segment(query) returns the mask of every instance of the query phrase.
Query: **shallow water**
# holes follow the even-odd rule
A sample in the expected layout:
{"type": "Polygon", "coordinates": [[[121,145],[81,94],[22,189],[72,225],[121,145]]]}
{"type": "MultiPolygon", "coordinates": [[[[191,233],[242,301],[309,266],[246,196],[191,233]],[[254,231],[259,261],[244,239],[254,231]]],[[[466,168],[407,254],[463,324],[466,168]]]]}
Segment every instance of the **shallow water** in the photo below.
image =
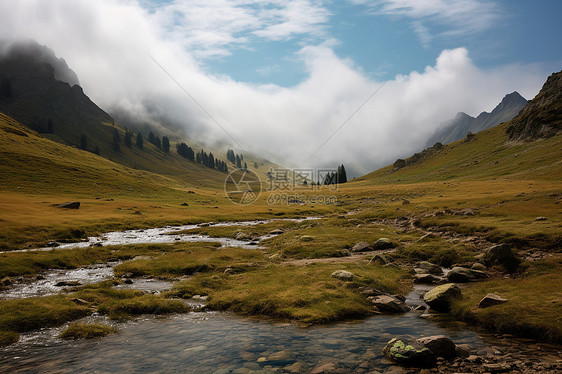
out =
{"type": "Polygon", "coordinates": [[[19,373],[74,373],[78,372],[101,373],[209,373],[248,372],[241,369],[270,372],[288,372],[290,368],[300,367],[299,372],[310,372],[319,362],[328,361],[348,372],[389,368],[390,364],[382,357],[381,350],[393,336],[412,334],[416,336],[443,334],[450,336],[457,344],[468,343],[477,348],[485,347],[483,340],[473,331],[447,327],[419,318],[419,314],[413,312],[398,316],[377,316],[361,322],[341,323],[329,326],[301,328],[291,324],[283,324],[258,321],[217,313],[194,313],[162,319],[149,319],[120,326],[121,333],[95,341],[74,341],[68,342],[54,339],[36,344],[22,343],[0,350],[0,371],[19,373]]]}
{"type": "Polygon", "coordinates": [[[7,289],[0,292],[0,299],[14,299],[31,297],[52,295],[61,292],[66,286],[56,286],[60,282],[76,282],[75,286],[100,282],[112,278],[114,274],[113,268],[121,262],[116,262],[105,264],[98,264],[82,268],[75,269],[53,270],[41,273],[39,279],[27,279],[23,278],[12,285],[7,289]]]}
{"type": "MultiPolygon", "coordinates": [[[[285,221],[300,222],[319,219],[319,217],[307,217],[300,219],[276,219],[233,222],[207,223],[178,226],[168,226],[157,228],[128,230],[124,231],[109,232],[96,237],[90,237],[85,241],[69,243],[60,243],[54,248],[59,249],[83,248],[94,245],[108,246],[113,245],[143,244],[158,243],[170,243],[178,241],[193,242],[218,242],[225,246],[248,248],[256,248],[256,240],[245,241],[228,238],[212,237],[204,235],[174,234],[173,232],[205,227],[250,226],[285,221]]],[[[4,252],[0,252],[1,253],[39,251],[45,251],[52,250],[54,247],[44,247],[40,248],[28,249],[4,252]]],[[[273,237],[274,235],[264,235],[258,239],[258,241],[273,237]]]]}

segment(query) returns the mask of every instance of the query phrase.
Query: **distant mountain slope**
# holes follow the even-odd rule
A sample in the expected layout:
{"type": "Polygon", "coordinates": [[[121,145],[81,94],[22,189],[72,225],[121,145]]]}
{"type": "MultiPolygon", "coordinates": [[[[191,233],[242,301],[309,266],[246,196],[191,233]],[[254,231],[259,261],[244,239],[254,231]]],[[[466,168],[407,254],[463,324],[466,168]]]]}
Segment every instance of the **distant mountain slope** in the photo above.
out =
{"type": "Polygon", "coordinates": [[[9,115],[25,125],[41,133],[54,134],[61,140],[69,144],[80,144],[80,139],[83,134],[89,137],[101,149],[105,148],[104,139],[112,140],[112,129],[102,125],[114,122],[111,117],[88,98],[78,84],[70,85],[67,81],[74,83],[79,81],[75,74],[70,70],[64,61],[56,59],[53,52],[46,47],[29,42],[22,44],[12,44],[3,48],[3,53],[0,57],[0,111],[9,115]]]}
{"type": "Polygon", "coordinates": [[[552,74],[547,80],[539,93],[512,122],[507,131],[511,140],[518,140],[531,141],[540,138],[548,138],[554,136],[562,130],[562,71],[557,73],[552,74]]]}
{"type": "Polygon", "coordinates": [[[469,180],[487,180],[504,177],[523,179],[530,178],[558,181],[562,178],[562,118],[562,72],[550,77],[539,94],[524,109],[520,115],[510,121],[483,131],[462,141],[457,141],[441,147],[433,147],[405,160],[399,160],[395,163],[354,180],[354,182],[366,182],[370,184],[393,183],[414,183],[426,181],[442,181],[454,179],[469,180]],[[527,140],[527,142],[515,142],[511,140],[527,140]]]}
{"type": "Polygon", "coordinates": [[[522,109],[527,105],[527,100],[522,97],[519,93],[514,92],[505,96],[500,103],[495,107],[491,113],[483,112],[475,118],[470,116],[466,113],[460,112],[456,115],[454,119],[450,120],[446,126],[436,131],[428,141],[426,146],[431,146],[438,142],[443,144],[447,144],[454,141],[464,138],[468,132],[476,133],[510,120],[517,116],[522,109]]]}

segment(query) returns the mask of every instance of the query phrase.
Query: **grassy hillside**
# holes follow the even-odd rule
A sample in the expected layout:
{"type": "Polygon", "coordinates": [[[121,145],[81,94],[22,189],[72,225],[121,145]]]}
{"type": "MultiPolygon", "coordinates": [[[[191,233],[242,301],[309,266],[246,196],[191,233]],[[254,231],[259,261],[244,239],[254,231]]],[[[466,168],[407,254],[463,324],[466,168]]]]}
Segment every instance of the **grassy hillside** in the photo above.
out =
{"type": "Polygon", "coordinates": [[[510,121],[476,134],[473,140],[467,142],[463,139],[444,146],[441,150],[435,151],[432,155],[421,161],[393,172],[392,164],[355,180],[371,184],[390,183],[412,183],[430,181],[443,181],[455,179],[461,181],[498,179],[503,177],[511,179],[525,179],[560,180],[562,164],[562,135],[529,143],[523,142],[509,142],[506,130],[510,125],[510,121]]]}

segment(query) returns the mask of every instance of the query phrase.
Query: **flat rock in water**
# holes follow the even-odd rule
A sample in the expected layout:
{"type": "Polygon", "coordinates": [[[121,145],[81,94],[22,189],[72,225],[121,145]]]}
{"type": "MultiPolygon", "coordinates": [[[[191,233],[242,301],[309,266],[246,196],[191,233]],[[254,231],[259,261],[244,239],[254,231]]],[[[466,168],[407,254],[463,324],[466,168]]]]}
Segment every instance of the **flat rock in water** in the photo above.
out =
{"type": "Polygon", "coordinates": [[[80,286],[81,284],[80,282],[76,281],[60,281],[55,284],[55,287],[69,287],[80,286]]]}
{"type": "Polygon", "coordinates": [[[387,313],[403,313],[409,311],[409,307],[403,301],[396,297],[387,295],[381,295],[377,296],[373,296],[368,298],[371,302],[380,312],[387,313]]]}
{"type": "Polygon", "coordinates": [[[424,301],[433,309],[439,311],[448,312],[452,299],[457,298],[461,298],[462,294],[459,287],[452,283],[442,285],[438,286],[427,292],[424,296],[424,301]]]}
{"type": "Polygon", "coordinates": [[[491,293],[489,293],[482,299],[478,305],[478,308],[485,308],[496,305],[502,304],[507,302],[509,300],[506,298],[504,298],[495,294],[491,293]]]}
{"type": "Polygon", "coordinates": [[[397,338],[392,338],[383,349],[383,353],[388,359],[401,365],[415,367],[429,367],[434,366],[436,362],[436,358],[435,354],[421,343],[420,342],[397,338]]]}
{"type": "Polygon", "coordinates": [[[353,273],[350,272],[345,270],[335,270],[331,275],[331,277],[345,281],[352,281],[354,277],[353,273]]]}
{"type": "Polygon", "coordinates": [[[429,349],[438,357],[442,357],[446,359],[450,359],[456,357],[456,346],[453,341],[449,338],[443,335],[437,335],[417,339],[418,342],[422,343],[425,347],[429,349]]]}
{"type": "Polygon", "coordinates": [[[369,243],[365,241],[361,241],[353,246],[352,251],[353,252],[373,251],[373,248],[369,243]]]}
{"type": "Polygon", "coordinates": [[[414,283],[419,284],[432,284],[440,282],[440,278],[434,276],[434,275],[429,274],[425,273],[427,274],[415,274],[414,277],[414,283]]]}
{"type": "Polygon", "coordinates": [[[285,232],[281,229],[275,229],[269,232],[270,235],[279,235],[284,233],[285,232]]]}

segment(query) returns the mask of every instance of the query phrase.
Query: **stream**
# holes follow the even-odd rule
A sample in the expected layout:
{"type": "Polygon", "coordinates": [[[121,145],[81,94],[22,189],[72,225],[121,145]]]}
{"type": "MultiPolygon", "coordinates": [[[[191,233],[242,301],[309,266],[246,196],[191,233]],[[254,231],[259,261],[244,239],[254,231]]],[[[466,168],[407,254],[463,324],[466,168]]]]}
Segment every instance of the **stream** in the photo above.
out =
{"type": "MultiPolygon", "coordinates": [[[[243,373],[303,373],[318,372],[323,367],[332,369],[339,373],[403,372],[382,356],[382,349],[391,338],[398,336],[418,337],[436,335],[447,335],[457,344],[469,344],[474,352],[482,355],[511,352],[534,357],[538,349],[553,362],[562,359],[560,348],[512,338],[506,338],[482,331],[442,315],[435,315],[432,319],[420,318],[421,312],[413,311],[397,315],[379,315],[361,321],[343,322],[325,326],[301,327],[294,324],[240,317],[227,313],[197,312],[165,317],[149,316],[118,324],[96,315],[88,317],[84,321],[111,323],[118,327],[119,333],[95,340],[69,341],[59,339],[58,334],[66,327],[48,328],[22,335],[17,343],[0,349],[0,372],[13,373],[243,373]]],[[[54,270],[43,273],[38,279],[18,282],[0,294],[0,298],[19,298],[52,294],[62,291],[57,282],[93,283],[113,277],[113,268],[117,262],[64,271],[54,270]]],[[[221,242],[223,246],[236,246],[256,248],[256,244],[227,238],[214,238],[198,235],[179,235],[172,232],[210,225],[204,224],[107,233],[99,237],[89,238],[87,242],[61,244],[58,248],[78,248],[98,243],[102,245],[173,242],[177,240],[221,242]]],[[[149,279],[134,279],[132,284],[118,286],[140,289],[146,292],[156,293],[170,288],[172,283],[149,279]]],[[[409,306],[425,305],[419,297],[428,287],[419,285],[405,298],[409,306]]],[[[255,225],[275,220],[221,223],[213,225],[255,225]]]]}

